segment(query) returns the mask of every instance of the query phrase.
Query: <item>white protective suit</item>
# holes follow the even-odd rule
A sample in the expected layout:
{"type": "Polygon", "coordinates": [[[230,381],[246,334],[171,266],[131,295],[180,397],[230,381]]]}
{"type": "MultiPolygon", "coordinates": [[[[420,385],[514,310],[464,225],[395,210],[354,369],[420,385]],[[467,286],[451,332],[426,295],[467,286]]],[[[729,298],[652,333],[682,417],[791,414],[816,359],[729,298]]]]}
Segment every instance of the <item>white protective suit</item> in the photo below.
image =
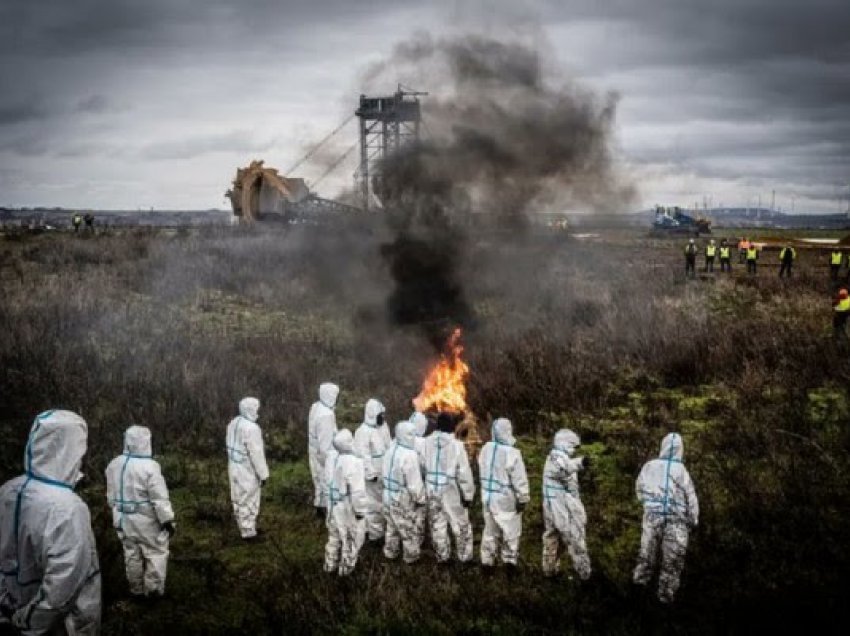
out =
{"type": "Polygon", "coordinates": [[[337,430],[336,418],[334,411],[339,393],[339,387],[331,383],[322,383],[319,388],[319,400],[311,406],[308,418],[308,450],[309,464],[314,484],[314,506],[318,508],[327,508],[327,486],[324,476],[324,470],[327,452],[332,448],[333,438],[337,430]]]}
{"type": "Polygon", "coordinates": [[[87,424],[80,416],[70,411],[54,410],[37,415],[31,430],[25,452],[25,474],[6,482],[0,489],[0,600],[5,612],[13,611],[12,622],[24,635],[70,634],[93,635],[99,632],[101,605],[101,578],[89,510],[72,489],[82,476],[80,471],[87,444],[87,424]]]}
{"type": "Polygon", "coordinates": [[[124,434],[124,452],[110,462],[106,470],[107,499],[112,510],[113,524],[122,543],[126,573],[131,593],[135,595],[164,595],[169,547],[169,533],[163,526],[175,521],[167,487],[159,464],[152,458],[151,435],[149,428],[131,425],[124,434]]]}
{"type": "Polygon", "coordinates": [[[425,439],[424,460],[426,471],[426,488],[428,499],[428,512],[432,541],[438,562],[446,562],[450,557],[451,545],[447,530],[450,526],[455,543],[458,560],[462,562],[470,562],[473,555],[473,535],[467,507],[473,499],[475,490],[474,480],[464,445],[451,432],[435,431],[425,439]]]}
{"type": "Polygon", "coordinates": [[[228,458],[228,470],[234,515],[242,538],[247,539],[257,536],[256,521],[259,513],[261,497],[261,485],[270,477],[265,455],[261,428],[256,424],[260,403],[256,398],[247,397],[240,401],[239,406],[240,415],[227,424],[226,443],[228,458]]]}
{"type": "Polygon", "coordinates": [[[383,508],[386,521],[386,535],[383,554],[390,559],[397,558],[402,547],[404,562],[414,563],[420,556],[421,535],[423,531],[420,521],[421,517],[418,508],[425,506],[425,493],[418,456],[414,447],[415,429],[413,422],[406,421],[397,423],[395,431],[395,440],[384,457],[383,470],[383,508]]]}
{"type": "Polygon", "coordinates": [[[522,509],[530,500],[528,479],[520,451],[516,449],[510,419],[500,418],[494,421],[492,428],[492,439],[483,446],[478,457],[481,483],[481,493],[485,526],[482,534],[481,547],[481,563],[486,566],[494,566],[498,552],[504,564],[517,565],[519,545],[522,528],[522,509]]]}
{"type": "Polygon", "coordinates": [[[366,483],[366,491],[368,499],[368,507],[366,513],[366,526],[369,539],[376,541],[384,538],[385,524],[382,506],[383,487],[381,478],[384,456],[392,441],[387,423],[378,424],[379,415],[385,412],[384,406],[377,399],[369,399],[365,405],[364,420],[357,429],[354,436],[354,445],[355,453],[363,459],[366,483]]]}
{"type": "MultiPolygon", "coordinates": [[[[427,431],[429,423],[427,417],[422,413],[418,411],[414,411],[410,416],[410,420],[414,426],[414,447],[417,453],[420,468],[421,476],[424,482],[426,474],[425,454],[426,440],[425,434],[427,431]]],[[[417,525],[421,530],[418,535],[418,539],[420,546],[420,551],[426,534],[426,525],[428,517],[428,510],[427,505],[416,508],[418,514],[417,525]]]]}
{"type": "Polygon", "coordinates": [[[647,585],[656,567],[659,544],[661,549],[661,562],[659,579],[658,596],[662,602],[671,602],[679,586],[686,553],[690,529],[697,526],[699,514],[698,501],[690,475],[682,462],[683,454],[683,442],[679,433],[669,433],[662,441],[659,457],[645,464],[636,482],[636,493],[644,508],[641,542],[638,563],[634,573],[634,582],[647,585]]]}
{"type": "Polygon", "coordinates": [[[364,476],[364,461],[354,453],[353,436],[347,429],[342,429],[333,437],[334,452],[328,454],[327,462],[328,490],[328,501],[327,524],[329,535],[325,550],[325,561],[324,568],[327,573],[337,571],[341,577],[352,573],[356,564],[359,552],[365,539],[365,521],[364,516],[369,509],[369,499],[367,495],[364,476]]]}
{"type": "Polygon", "coordinates": [[[572,456],[580,443],[579,437],[570,429],[562,429],[554,436],[554,445],[545,462],[543,474],[543,517],[544,523],[542,563],[544,574],[553,575],[558,572],[562,546],[567,548],[578,576],[584,580],[589,578],[591,571],[590,560],[585,541],[586,513],[579,494],[578,471],[584,467],[584,457],[573,458],[572,456]]]}

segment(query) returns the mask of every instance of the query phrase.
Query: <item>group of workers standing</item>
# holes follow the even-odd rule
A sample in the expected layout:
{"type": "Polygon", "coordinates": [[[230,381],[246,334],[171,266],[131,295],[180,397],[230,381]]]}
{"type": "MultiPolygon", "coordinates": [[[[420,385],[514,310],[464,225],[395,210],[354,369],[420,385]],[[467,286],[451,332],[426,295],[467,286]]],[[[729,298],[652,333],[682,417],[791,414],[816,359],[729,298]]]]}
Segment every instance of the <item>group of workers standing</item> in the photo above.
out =
{"type": "Polygon", "coordinates": [[[82,227],[84,222],[87,231],[94,231],[95,216],[90,212],[88,212],[84,215],[77,212],[72,217],[71,221],[75,233],[78,233],[82,227]]]}
{"type": "MultiPolygon", "coordinates": [[[[373,398],[366,403],[363,421],[354,433],[337,427],[335,411],[339,387],[323,383],[308,418],[309,463],[314,484],[313,503],[328,528],[323,569],[343,576],[352,572],[366,539],[382,545],[385,558],[418,561],[427,526],[438,563],[451,560],[452,540],[458,561],[469,564],[473,558],[473,533],[469,514],[476,488],[466,448],[455,435],[456,417],[444,412],[437,416],[433,433],[427,416],[417,412],[397,424],[391,436],[382,404],[373,398]]],[[[83,476],[81,469],[87,449],[88,427],[84,419],[72,411],[52,410],[39,414],[32,425],[24,453],[24,474],[0,486],[0,623],[10,623],[23,634],[98,634],[101,609],[101,577],[89,508],[74,491],[83,476]]],[[[124,433],[123,450],[106,468],[106,494],[115,530],[122,546],[130,594],[149,599],[164,595],[170,541],[175,532],[175,517],[160,466],[153,458],[150,429],[132,425],[124,433]]],[[[632,580],[647,585],[660,562],[658,597],[670,603],[678,587],[690,530],[697,525],[699,510],[693,483],[683,463],[682,436],[672,432],[663,439],[659,457],[645,464],[636,482],[636,494],[644,509],[639,558],[632,580]]],[[[510,567],[517,567],[523,512],[531,498],[525,466],[508,418],[498,418],[492,424],[490,440],[480,450],[477,457],[484,524],[480,548],[481,565],[490,568],[500,561],[510,567]]],[[[580,495],[578,472],[588,468],[588,459],[576,455],[581,439],[572,431],[564,428],[556,433],[543,470],[542,500],[544,525],[542,558],[544,575],[556,575],[565,550],[581,580],[590,577],[591,565],[585,539],[586,514],[580,495]]],[[[235,520],[242,539],[256,541],[261,489],[270,477],[259,419],[260,400],[249,397],[239,402],[239,415],[228,424],[226,432],[229,483],[235,520]]]]}
{"type": "MultiPolygon", "coordinates": [[[[473,533],[469,514],[476,488],[465,446],[455,435],[457,419],[449,413],[438,413],[432,432],[428,418],[419,411],[397,423],[392,437],[381,402],[372,398],[365,404],[363,420],[354,433],[337,427],[335,410],[340,388],[329,382],[319,387],[319,400],[312,405],[308,419],[308,440],[314,504],[318,517],[325,519],[328,531],[324,570],[347,576],[355,567],[360,550],[367,541],[383,546],[384,557],[412,563],[419,559],[427,528],[438,564],[451,561],[452,541],[458,562],[469,563],[473,558],[473,533]]],[[[661,559],[658,596],[664,602],[672,601],[678,587],[690,530],[698,524],[699,507],[693,483],[682,461],[683,447],[681,436],[674,432],[664,437],[659,457],[647,463],[637,479],[636,494],[644,509],[641,548],[633,579],[636,584],[647,584],[661,559]]],[[[483,522],[479,562],[487,569],[500,562],[513,569],[518,563],[523,511],[531,500],[529,483],[521,451],[516,446],[510,419],[498,418],[492,423],[490,440],[477,453],[483,522]]],[[[561,554],[567,552],[580,579],[588,579],[592,569],[585,539],[587,517],[580,495],[578,475],[590,462],[577,454],[581,438],[568,428],[557,431],[543,469],[542,506],[544,524],[542,562],[545,576],[559,572],[561,554]]]]}
{"type": "MultiPolygon", "coordinates": [[[[704,272],[714,272],[714,261],[719,258],[721,272],[731,272],[732,248],[726,239],[722,239],[718,247],[712,238],[704,247],[703,252],[705,261],[704,272]]],[[[737,248],[739,264],[746,264],[747,274],[757,274],[757,267],[761,251],[757,243],[745,237],[738,242],[737,248]]],[[[788,243],[779,250],[779,277],[791,277],[797,254],[792,244],[788,243]]],[[[696,261],[699,250],[694,239],[690,239],[684,249],[686,276],[693,278],[696,276],[696,261]]],[[[829,262],[831,279],[837,282],[842,268],[846,261],[844,253],[841,249],[837,248],[830,251],[829,262]]],[[[850,277],[850,269],[847,276],[850,277]]]]}
{"type": "MultiPolygon", "coordinates": [[[[833,333],[836,338],[842,340],[847,339],[846,326],[850,317],[850,298],[847,287],[840,287],[832,301],[833,313],[833,333]]],[[[722,239],[719,249],[712,238],[704,248],[705,262],[704,272],[714,272],[714,258],[719,255],[721,271],[731,272],[731,248],[725,239],[722,239]]],[[[748,274],[756,274],[760,251],[756,243],[745,237],[738,242],[739,263],[746,262],[748,274]]],[[[793,267],[797,256],[796,251],[791,244],[786,244],[779,252],[780,269],[779,277],[791,277],[793,267]]],[[[838,281],[846,259],[843,250],[835,246],[829,254],[830,277],[832,281],[838,281]]],[[[684,249],[686,277],[695,278],[696,260],[698,249],[694,239],[690,239],[684,249]]],[[[850,262],[847,276],[850,280],[850,262]]]]}

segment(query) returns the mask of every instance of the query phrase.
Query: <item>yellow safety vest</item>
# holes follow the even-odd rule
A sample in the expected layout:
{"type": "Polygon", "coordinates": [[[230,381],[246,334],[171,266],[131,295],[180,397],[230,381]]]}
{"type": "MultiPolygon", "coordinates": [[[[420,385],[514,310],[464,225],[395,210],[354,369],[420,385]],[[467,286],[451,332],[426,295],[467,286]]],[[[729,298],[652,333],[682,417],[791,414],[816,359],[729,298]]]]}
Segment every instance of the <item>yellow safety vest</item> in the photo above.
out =
{"type": "Polygon", "coordinates": [[[730,257],[730,248],[728,247],[720,247],[720,258],[723,259],[729,259],[730,257]]]}
{"type": "Polygon", "coordinates": [[[786,247],[781,249],[779,257],[783,261],[786,254],[790,249],[791,257],[792,262],[795,259],[796,255],[794,248],[790,248],[786,247]]]}
{"type": "Polygon", "coordinates": [[[846,312],[850,311],[850,298],[843,299],[842,298],[834,308],[835,312],[846,312]]]}
{"type": "Polygon", "coordinates": [[[843,256],[843,252],[837,251],[839,252],[831,252],[831,265],[842,265],[843,256]]]}
{"type": "Polygon", "coordinates": [[[747,260],[756,260],[757,258],[758,251],[756,247],[752,246],[747,249],[747,260]]]}
{"type": "Polygon", "coordinates": [[[709,257],[714,257],[716,252],[716,247],[710,245],[706,247],[706,256],[709,257]]]}

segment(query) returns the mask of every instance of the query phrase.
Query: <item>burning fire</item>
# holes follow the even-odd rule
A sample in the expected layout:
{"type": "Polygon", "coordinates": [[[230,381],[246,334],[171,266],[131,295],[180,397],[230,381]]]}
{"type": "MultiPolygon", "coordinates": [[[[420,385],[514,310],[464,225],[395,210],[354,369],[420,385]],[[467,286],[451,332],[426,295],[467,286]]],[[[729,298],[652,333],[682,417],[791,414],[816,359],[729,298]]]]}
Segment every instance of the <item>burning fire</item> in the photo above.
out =
{"type": "Polygon", "coordinates": [[[413,404],[417,411],[425,413],[430,411],[447,412],[458,414],[464,413],[467,409],[466,398],[466,380],[469,374],[469,367],[461,358],[464,348],[460,341],[462,333],[460,328],[456,328],[447,342],[445,353],[441,354],[440,359],[430,371],[424,381],[419,395],[413,400],[413,404]]]}

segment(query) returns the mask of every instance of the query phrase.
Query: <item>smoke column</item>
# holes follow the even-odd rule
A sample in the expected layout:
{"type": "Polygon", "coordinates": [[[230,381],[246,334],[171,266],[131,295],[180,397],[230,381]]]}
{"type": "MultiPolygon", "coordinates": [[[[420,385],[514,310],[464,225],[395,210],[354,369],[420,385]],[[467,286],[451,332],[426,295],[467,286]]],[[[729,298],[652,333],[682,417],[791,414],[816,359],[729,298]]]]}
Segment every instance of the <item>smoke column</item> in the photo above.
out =
{"type": "Polygon", "coordinates": [[[381,248],[396,284],[387,302],[391,319],[400,325],[419,325],[436,348],[443,347],[449,328],[470,323],[472,315],[464,295],[462,265],[469,234],[485,226],[509,228],[515,236],[525,228],[532,213],[545,210],[618,210],[632,195],[631,187],[620,182],[610,149],[616,102],[614,95],[599,96],[559,76],[544,82],[540,51],[526,45],[473,36],[438,39],[420,35],[396,47],[391,59],[371,70],[372,80],[394,73],[416,87],[432,92],[423,102],[424,137],[418,145],[405,148],[385,159],[382,168],[387,218],[395,239],[381,248]]]}

